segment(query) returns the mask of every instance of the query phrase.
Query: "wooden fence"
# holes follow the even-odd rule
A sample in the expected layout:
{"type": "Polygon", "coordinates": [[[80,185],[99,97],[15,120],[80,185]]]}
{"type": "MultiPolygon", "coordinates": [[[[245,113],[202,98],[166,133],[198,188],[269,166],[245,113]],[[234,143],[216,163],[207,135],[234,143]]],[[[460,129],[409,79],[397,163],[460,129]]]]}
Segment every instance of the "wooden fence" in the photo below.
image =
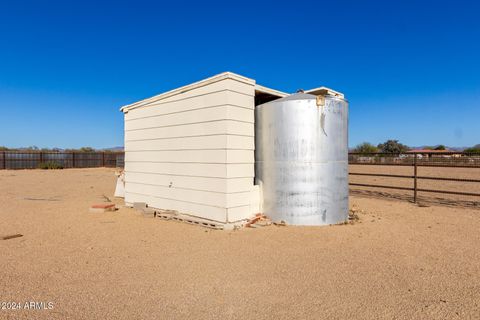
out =
{"type": "Polygon", "coordinates": [[[53,152],[9,151],[0,151],[0,169],[34,169],[45,163],[54,163],[64,168],[78,168],[101,167],[124,167],[124,152],[53,152]]]}

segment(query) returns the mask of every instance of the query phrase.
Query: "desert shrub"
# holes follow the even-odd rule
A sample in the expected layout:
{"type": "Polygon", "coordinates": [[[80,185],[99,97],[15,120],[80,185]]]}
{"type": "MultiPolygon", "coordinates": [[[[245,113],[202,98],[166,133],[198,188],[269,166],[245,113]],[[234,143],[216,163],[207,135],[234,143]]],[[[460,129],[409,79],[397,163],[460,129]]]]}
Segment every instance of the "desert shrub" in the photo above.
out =
{"type": "Polygon", "coordinates": [[[46,161],[48,162],[43,162],[38,165],[38,168],[41,169],[63,169],[63,166],[60,164],[54,161],[46,161]]]}
{"type": "Polygon", "coordinates": [[[367,155],[373,153],[379,152],[379,149],[375,146],[367,142],[365,142],[356,146],[353,151],[357,153],[359,153],[367,155]]]}

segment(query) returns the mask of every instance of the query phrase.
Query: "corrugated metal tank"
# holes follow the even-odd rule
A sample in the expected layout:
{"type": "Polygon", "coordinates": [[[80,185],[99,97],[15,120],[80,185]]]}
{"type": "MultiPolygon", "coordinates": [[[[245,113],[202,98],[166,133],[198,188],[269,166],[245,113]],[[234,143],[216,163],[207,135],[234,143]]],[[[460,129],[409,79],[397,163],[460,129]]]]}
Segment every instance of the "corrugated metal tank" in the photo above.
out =
{"type": "Polygon", "coordinates": [[[255,149],[255,179],[261,190],[262,204],[261,211],[275,221],[283,221],[293,225],[322,225],[338,223],[346,220],[348,215],[348,103],[343,98],[329,94],[317,96],[303,93],[298,93],[257,106],[255,113],[255,149]]]}

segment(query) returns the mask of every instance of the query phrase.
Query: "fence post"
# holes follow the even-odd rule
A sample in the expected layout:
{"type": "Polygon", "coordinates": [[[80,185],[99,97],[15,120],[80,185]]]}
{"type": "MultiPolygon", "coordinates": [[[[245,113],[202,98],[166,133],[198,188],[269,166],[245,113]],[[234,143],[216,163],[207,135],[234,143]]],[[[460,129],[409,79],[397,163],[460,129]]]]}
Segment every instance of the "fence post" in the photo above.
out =
{"type": "Polygon", "coordinates": [[[43,153],[41,150],[39,155],[40,161],[41,164],[43,161],[43,153]]]}
{"type": "Polygon", "coordinates": [[[414,153],[414,203],[417,203],[417,153],[414,153]]]}
{"type": "Polygon", "coordinates": [[[72,168],[75,168],[75,152],[72,152],[72,168]]]}
{"type": "Polygon", "coordinates": [[[102,155],[102,167],[105,167],[105,152],[103,152],[102,155]]]}
{"type": "Polygon", "coordinates": [[[6,151],[3,151],[3,168],[6,169],[7,169],[6,164],[6,151]]]}

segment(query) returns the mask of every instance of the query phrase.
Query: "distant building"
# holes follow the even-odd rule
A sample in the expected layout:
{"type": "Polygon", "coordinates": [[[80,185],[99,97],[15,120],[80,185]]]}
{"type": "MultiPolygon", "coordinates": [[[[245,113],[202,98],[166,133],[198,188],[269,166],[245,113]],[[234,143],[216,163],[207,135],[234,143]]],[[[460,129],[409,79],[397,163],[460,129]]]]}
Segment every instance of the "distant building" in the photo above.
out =
{"type": "Polygon", "coordinates": [[[444,150],[420,149],[413,149],[406,152],[408,154],[418,154],[420,158],[421,157],[431,158],[432,157],[444,157],[448,158],[453,157],[457,157],[460,155],[458,154],[451,153],[455,151],[446,149],[444,150]]]}

